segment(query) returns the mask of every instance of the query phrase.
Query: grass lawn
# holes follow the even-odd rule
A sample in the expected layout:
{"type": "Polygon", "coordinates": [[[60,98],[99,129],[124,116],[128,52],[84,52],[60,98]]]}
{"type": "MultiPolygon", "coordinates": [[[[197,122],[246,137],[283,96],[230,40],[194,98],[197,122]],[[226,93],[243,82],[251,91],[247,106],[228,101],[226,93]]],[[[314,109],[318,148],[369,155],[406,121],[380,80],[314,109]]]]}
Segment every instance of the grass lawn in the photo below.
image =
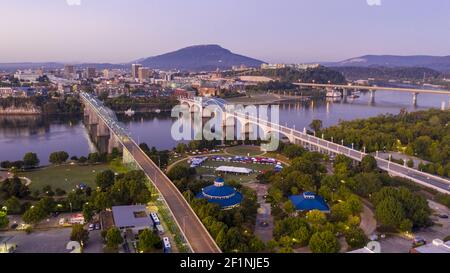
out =
{"type": "Polygon", "coordinates": [[[233,155],[240,156],[253,156],[251,157],[263,155],[265,153],[261,150],[260,146],[234,146],[236,147],[231,147],[226,149],[226,152],[233,155]]]}
{"type": "Polygon", "coordinates": [[[78,184],[83,183],[91,187],[95,188],[95,178],[97,173],[109,169],[114,169],[113,167],[107,164],[102,164],[98,165],[91,165],[83,166],[73,165],[53,166],[35,171],[23,173],[19,175],[29,178],[32,182],[29,186],[32,191],[39,190],[41,191],[44,186],[50,185],[54,191],[56,188],[60,188],[68,192],[75,188],[78,184]]]}
{"type": "MultiPolygon", "coordinates": [[[[200,167],[196,168],[197,175],[202,175],[205,180],[210,178],[212,182],[216,175],[215,170],[217,167],[224,166],[242,167],[251,169],[257,171],[273,170],[275,165],[268,165],[248,163],[230,162],[214,161],[208,160],[200,167]]],[[[242,183],[246,183],[250,182],[255,181],[257,176],[260,173],[253,173],[249,175],[224,174],[223,177],[226,181],[233,180],[242,183]]],[[[189,165],[185,160],[178,165],[189,167],[189,165]]]]}

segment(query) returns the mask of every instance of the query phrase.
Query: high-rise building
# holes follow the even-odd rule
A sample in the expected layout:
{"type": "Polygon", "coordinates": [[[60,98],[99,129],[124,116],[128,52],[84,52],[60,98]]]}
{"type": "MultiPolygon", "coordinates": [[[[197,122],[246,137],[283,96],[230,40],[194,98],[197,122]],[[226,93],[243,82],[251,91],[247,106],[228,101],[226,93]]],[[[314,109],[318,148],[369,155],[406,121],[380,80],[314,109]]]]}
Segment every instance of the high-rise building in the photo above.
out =
{"type": "Polygon", "coordinates": [[[96,77],[96,69],[92,67],[88,67],[86,70],[86,78],[91,79],[96,77]]]}
{"type": "Polygon", "coordinates": [[[151,70],[148,68],[139,67],[138,72],[138,78],[140,82],[144,82],[145,80],[149,79],[151,74],[151,70]]]}
{"type": "Polygon", "coordinates": [[[74,65],[65,65],[64,68],[64,74],[65,78],[73,78],[75,74],[75,69],[74,65]]]}
{"type": "Polygon", "coordinates": [[[131,71],[132,78],[136,79],[138,78],[139,68],[142,68],[142,65],[140,64],[132,64],[131,71]]]}

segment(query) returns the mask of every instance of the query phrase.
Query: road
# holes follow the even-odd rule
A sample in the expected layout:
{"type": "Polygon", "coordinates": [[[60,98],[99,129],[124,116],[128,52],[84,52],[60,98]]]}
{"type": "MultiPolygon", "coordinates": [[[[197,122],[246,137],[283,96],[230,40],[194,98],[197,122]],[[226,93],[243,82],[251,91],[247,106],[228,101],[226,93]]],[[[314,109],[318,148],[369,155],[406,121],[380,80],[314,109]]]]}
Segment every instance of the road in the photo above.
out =
{"type": "Polygon", "coordinates": [[[125,140],[123,143],[125,147],[131,154],[135,160],[152,181],[155,186],[159,191],[166,201],[174,217],[179,225],[192,249],[193,252],[198,253],[221,253],[220,249],[189,205],[174,184],[167,177],[145,154],[134,142],[125,140]]]}

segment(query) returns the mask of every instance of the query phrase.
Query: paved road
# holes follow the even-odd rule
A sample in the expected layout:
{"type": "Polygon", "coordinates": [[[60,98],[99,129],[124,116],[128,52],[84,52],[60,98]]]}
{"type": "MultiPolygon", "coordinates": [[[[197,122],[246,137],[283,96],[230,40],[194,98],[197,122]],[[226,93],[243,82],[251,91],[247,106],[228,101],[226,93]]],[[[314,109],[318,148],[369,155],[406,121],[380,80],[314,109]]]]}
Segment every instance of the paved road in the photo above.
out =
{"type": "Polygon", "coordinates": [[[176,220],[183,231],[187,240],[191,246],[193,252],[198,253],[219,253],[221,252],[219,248],[199,219],[195,214],[180,192],[158,167],[144,154],[134,142],[127,140],[129,141],[124,141],[125,148],[131,153],[134,158],[153,182],[153,183],[160,192],[166,201],[176,220]]]}

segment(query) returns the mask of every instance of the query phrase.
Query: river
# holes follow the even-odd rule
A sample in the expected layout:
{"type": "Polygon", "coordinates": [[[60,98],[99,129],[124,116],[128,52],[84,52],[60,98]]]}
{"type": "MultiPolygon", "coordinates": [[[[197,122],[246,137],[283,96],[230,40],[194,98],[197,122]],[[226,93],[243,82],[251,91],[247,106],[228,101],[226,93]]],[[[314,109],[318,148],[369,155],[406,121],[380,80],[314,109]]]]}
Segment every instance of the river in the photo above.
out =
{"type": "MultiPolygon", "coordinates": [[[[88,136],[80,118],[45,118],[38,116],[0,116],[0,161],[9,160],[20,160],[26,152],[36,152],[43,165],[48,164],[48,157],[51,152],[63,150],[68,152],[72,156],[85,156],[95,149],[88,136]]],[[[341,120],[348,120],[371,117],[386,113],[397,114],[403,108],[412,111],[424,110],[430,108],[441,108],[442,102],[448,107],[450,97],[445,95],[419,95],[417,107],[412,105],[412,95],[408,93],[390,92],[384,92],[378,91],[374,103],[370,103],[369,94],[361,94],[360,98],[352,100],[335,102],[315,101],[304,103],[286,103],[280,104],[280,124],[301,129],[309,125],[313,119],[320,119],[326,127],[336,124],[341,120]]],[[[159,149],[172,149],[178,142],[172,139],[170,131],[173,123],[172,118],[166,114],[150,114],[148,115],[138,115],[131,117],[119,116],[119,120],[123,122],[129,129],[134,139],[139,142],[145,142],[150,146],[154,146],[159,149]]]]}

